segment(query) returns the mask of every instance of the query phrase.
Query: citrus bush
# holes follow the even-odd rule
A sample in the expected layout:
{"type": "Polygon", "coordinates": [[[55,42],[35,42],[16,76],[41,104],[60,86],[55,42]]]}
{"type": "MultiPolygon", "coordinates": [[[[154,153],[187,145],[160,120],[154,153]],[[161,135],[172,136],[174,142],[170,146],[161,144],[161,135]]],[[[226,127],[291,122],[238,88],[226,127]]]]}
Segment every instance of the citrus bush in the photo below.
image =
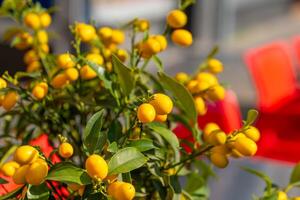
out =
{"type": "Polygon", "coordinates": [[[24,199],[112,199],[119,200],[144,199],[206,199],[210,196],[207,184],[209,177],[214,175],[211,166],[207,160],[217,167],[224,168],[229,164],[229,158],[252,156],[256,153],[260,132],[252,125],[257,117],[256,110],[249,110],[247,118],[240,129],[225,133],[216,123],[208,123],[202,131],[198,128],[197,119],[207,112],[207,103],[222,100],[225,96],[225,89],[216,76],[223,71],[223,63],[215,58],[217,48],[213,49],[200,65],[196,73],[189,75],[181,71],[174,78],[164,73],[164,66],[159,57],[160,52],[166,51],[169,39],[179,47],[189,47],[193,42],[192,34],[184,28],[188,20],[184,10],[194,2],[189,0],[181,1],[178,8],[167,14],[165,31],[160,34],[152,34],[149,21],[145,19],[134,19],[120,28],[98,27],[92,23],[76,22],[69,27],[74,38],[71,42],[73,50],[56,55],[52,54],[48,43],[50,34],[47,30],[52,20],[48,10],[29,0],[4,0],[0,12],[4,16],[12,18],[18,25],[8,30],[4,36],[5,41],[10,42],[11,46],[25,52],[24,56],[25,72],[21,71],[13,75],[5,72],[0,79],[1,131],[1,184],[13,183],[15,190],[7,192],[1,199],[19,198],[24,199]],[[177,138],[172,129],[182,123],[191,133],[193,140],[187,141],[177,138]],[[158,71],[156,75],[147,71],[148,64],[155,64],[158,71]],[[42,144],[35,142],[40,137],[46,138],[47,142],[42,144]],[[121,45],[128,39],[127,50],[121,45]],[[181,144],[187,145],[189,150],[182,148],[181,144]],[[181,176],[186,181],[179,181],[181,176]]]}

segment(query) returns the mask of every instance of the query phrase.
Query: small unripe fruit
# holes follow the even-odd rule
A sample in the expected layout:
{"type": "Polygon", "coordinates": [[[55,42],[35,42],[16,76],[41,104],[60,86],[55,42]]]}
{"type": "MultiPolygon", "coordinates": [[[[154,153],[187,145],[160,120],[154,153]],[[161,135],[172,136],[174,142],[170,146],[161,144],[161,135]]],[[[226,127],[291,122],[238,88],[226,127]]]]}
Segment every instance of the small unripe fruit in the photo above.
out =
{"type": "Polygon", "coordinates": [[[169,13],[167,17],[167,23],[170,27],[175,28],[180,28],[186,25],[187,21],[187,17],[185,13],[183,11],[179,10],[173,10],[170,12],[169,13]]]}
{"type": "Polygon", "coordinates": [[[15,174],[16,170],[21,166],[16,162],[14,161],[10,161],[4,164],[3,165],[1,168],[1,172],[6,176],[11,177],[15,174]]]}
{"type": "Polygon", "coordinates": [[[209,59],[207,62],[208,70],[212,73],[217,74],[223,71],[223,66],[222,62],[221,62],[217,59],[211,58],[213,59],[209,59]]]}
{"type": "Polygon", "coordinates": [[[96,54],[91,53],[87,55],[86,58],[87,60],[94,63],[98,65],[102,65],[103,63],[103,59],[101,55],[97,54],[96,54]]]}
{"type": "Polygon", "coordinates": [[[141,19],[136,21],[135,22],[134,24],[138,31],[143,32],[149,29],[150,25],[149,21],[145,19],[141,19]]]}
{"type": "Polygon", "coordinates": [[[122,49],[118,49],[116,53],[117,57],[123,62],[125,62],[128,56],[128,54],[126,50],[122,49]]]}
{"type": "Polygon", "coordinates": [[[282,191],[278,191],[278,196],[277,200],[288,200],[288,197],[286,193],[282,191]]]}
{"type": "Polygon", "coordinates": [[[211,150],[212,153],[219,153],[225,155],[227,155],[230,151],[230,150],[227,146],[223,144],[223,145],[214,146],[211,150]]]}
{"type": "Polygon", "coordinates": [[[70,158],[73,154],[73,150],[74,152],[72,145],[66,142],[62,143],[59,147],[59,155],[64,158],[70,158]]]}
{"type": "Polygon", "coordinates": [[[151,104],[145,103],[141,104],[138,108],[137,112],[137,116],[140,122],[141,121],[143,123],[147,123],[151,122],[155,119],[156,113],[156,112],[154,108],[151,104]]]}
{"type": "Polygon", "coordinates": [[[47,28],[51,23],[52,20],[50,15],[47,13],[45,12],[39,15],[40,21],[40,23],[43,28],[47,28]]]}
{"type": "Polygon", "coordinates": [[[38,61],[39,59],[39,57],[36,51],[32,49],[32,50],[27,51],[24,56],[23,61],[26,63],[24,64],[29,64],[35,61],[38,61]]]}
{"type": "Polygon", "coordinates": [[[257,151],[257,147],[256,143],[252,140],[246,137],[238,137],[234,143],[234,148],[238,150],[242,155],[247,156],[251,156],[255,155],[256,151],[257,151]]]}
{"type": "Polygon", "coordinates": [[[202,116],[206,114],[207,110],[207,108],[205,104],[205,100],[204,102],[203,98],[199,97],[196,97],[194,100],[196,108],[198,115],[202,116]]]}
{"type": "Polygon", "coordinates": [[[42,87],[38,85],[34,86],[34,87],[32,91],[32,95],[38,100],[39,100],[43,99],[46,95],[46,92],[43,87],[42,87]]]}
{"type": "Polygon", "coordinates": [[[98,178],[102,180],[105,178],[106,178],[108,171],[108,166],[106,162],[101,156],[94,154],[90,156],[89,156],[86,161],[85,163],[85,167],[87,171],[87,172],[91,178],[95,178],[96,179],[98,178]]]}
{"type": "Polygon", "coordinates": [[[249,126],[249,128],[247,128],[244,132],[245,135],[249,138],[255,142],[257,142],[260,138],[260,134],[259,130],[255,127],[253,126],[249,126]]]}
{"type": "Polygon", "coordinates": [[[168,114],[172,111],[173,107],[173,103],[169,96],[166,95],[161,93],[157,93],[153,95],[153,99],[149,102],[154,108],[157,114],[162,115],[168,114]]]}
{"type": "Polygon", "coordinates": [[[187,47],[191,45],[193,43],[193,39],[192,35],[189,31],[182,29],[178,29],[174,31],[173,31],[171,35],[171,40],[176,44],[183,47],[187,47]]]}
{"type": "Polygon", "coordinates": [[[75,67],[76,63],[73,61],[73,57],[72,55],[68,53],[63,53],[65,54],[61,54],[57,57],[56,62],[59,67],[63,69],[75,67]]]}
{"type": "Polygon", "coordinates": [[[14,160],[20,164],[22,165],[29,164],[33,163],[34,162],[38,159],[39,154],[37,150],[33,147],[28,145],[24,145],[17,148],[14,154],[14,160]]]}
{"type": "Polygon", "coordinates": [[[41,63],[39,61],[35,61],[31,63],[27,66],[26,71],[29,72],[33,72],[39,70],[41,67],[41,63]]]}

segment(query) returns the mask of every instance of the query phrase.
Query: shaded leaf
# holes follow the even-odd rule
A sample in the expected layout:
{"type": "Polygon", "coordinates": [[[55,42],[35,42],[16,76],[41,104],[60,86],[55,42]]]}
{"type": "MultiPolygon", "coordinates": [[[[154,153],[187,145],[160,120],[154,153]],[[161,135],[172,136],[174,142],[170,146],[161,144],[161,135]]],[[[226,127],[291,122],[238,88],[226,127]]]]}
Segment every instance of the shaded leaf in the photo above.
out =
{"type": "Polygon", "coordinates": [[[8,181],[0,177],[0,184],[4,184],[8,183],[8,181]]]}
{"type": "Polygon", "coordinates": [[[156,148],[153,144],[153,141],[150,139],[142,139],[138,140],[130,141],[131,142],[127,145],[130,147],[134,147],[140,151],[141,151],[141,152],[150,150],[156,148]]]}
{"type": "Polygon", "coordinates": [[[36,200],[34,199],[43,200],[48,200],[50,195],[49,189],[47,187],[45,183],[40,185],[35,186],[31,185],[28,186],[27,195],[28,200],[36,200]]]}
{"type": "Polygon", "coordinates": [[[293,168],[290,178],[290,183],[294,183],[300,181],[300,163],[299,163],[293,168]]]}

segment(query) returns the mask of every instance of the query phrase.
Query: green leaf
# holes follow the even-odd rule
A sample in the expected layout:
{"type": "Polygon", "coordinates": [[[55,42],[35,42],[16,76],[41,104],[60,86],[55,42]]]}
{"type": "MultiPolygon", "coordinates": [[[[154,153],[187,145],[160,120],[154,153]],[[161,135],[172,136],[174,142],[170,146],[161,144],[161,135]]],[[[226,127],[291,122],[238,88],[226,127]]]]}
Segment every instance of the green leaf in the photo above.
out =
{"type": "Polygon", "coordinates": [[[169,181],[170,185],[173,190],[175,194],[180,194],[182,190],[181,191],[181,186],[179,181],[178,176],[174,175],[169,177],[169,181]]]}
{"type": "Polygon", "coordinates": [[[152,149],[157,148],[154,145],[152,140],[150,139],[142,139],[138,140],[130,141],[131,142],[127,145],[130,147],[134,147],[140,151],[141,152],[147,151],[152,149]]]}
{"type": "Polygon", "coordinates": [[[219,51],[219,47],[217,46],[215,46],[210,52],[207,56],[207,60],[208,59],[215,57],[215,56],[219,51]]]}
{"type": "Polygon", "coordinates": [[[252,169],[246,167],[242,167],[242,169],[250,173],[255,175],[265,181],[266,185],[266,191],[269,193],[271,191],[272,187],[272,180],[269,178],[271,177],[269,177],[263,173],[252,169]]]}
{"type": "Polygon", "coordinates": [[[246,125],[250,125],[254,123],[258,116],[258,111],[254,109],[250,109],[247,114],[246,125]]]}
{"type": "Polygon", "coordinates": [[[0,177],[0,184],[4,184],[8,183],[8,181],[0,177]]]}
{"type": "Polygon", "coordinates": [[[130,68],[126,67],[115,55],[112,55],[112,60],[113,68],[116,73],[117,74],[120,85],[121,88],[126,96],[129,96],[131,92],[135,85],[135,81],[134,77],[133,72],[130,68]]]}
{"type": "Polygon", "coordinates": [[[162,72],[158,72],[158,75],[161,82],[165,87],[165,88],[171,92],[174,97],[178,100],[179,105],[181,108],[184,113],[185,111],[186,116],[194,123],[196,123],[197,119],[197,114],[193,98],[192,96],[183,85],[178,82],[174,79],[168,76],[164,73],[162,72]]]}
{"type": "Polygon", "coordinates": [[[116,142],[112,142],[108,147],[107,150],[108,152],[115,153],[118,151],[118,146],[116,142]]]}
{"type": "Polygon", "coordinates": [[[43,200],[48,200],[50,195],[49,189],[47,187],[45,183],[40,185],[35,186],[31,185],[28,186],[27,195],[28,200],[36,200],[34,199],[43,200]]]}
{"type": "Polygon", "coordinates": [[[16,197],[20,194],[21,194],[24,187],[19,187],[19,188],[8,193],[4,195],[0,196],[0,200],[3,200],[14,199],[14,197],[16,197]]]}
{"type": "Polygon", "coordinates": [[[47,175],[46,180],[52,180],[67,183],[76,183],[82,185],[86,185],[91,183],[91,180],[86,171],[80,168],[69,162],[61,162],[53,166],[49,172],[48,177],[47,175]]]}
{"type": "Polygon", "coordinates": [[[31,78],[37,78],[41,77],[41,72],[23,72],[19,71],[21,72],[16,72],[15,77],[16,78],[18,79],[26,77],[31,78]]]}
{"type": "Polygon", "coordinates": [[[160,71],[164,71],[164,67],[162,62],[158,56],[156,55],[155,55],[151,57],[153,60],[159,72],[160,71]]]}
{"type": "Polygon", "coordinates": [[[122,136],[122,126],[120,122],[116,119],[112,121],[109,128],[108,134],[108,138],[111,143],[115,141],[116,143],[122,136]]]}
{"type": "Polygon", "coordinates": [[[126,173],[138,168],[142,166],[147,162],[147,158],[140,152],[135,148],[131,147],[127,147],[125,148],[120,150],[115,154],[113,156],[108,163],[109,173],[109,175],[113,174],[126,173]]]}
{"type": "Polygon", "coordinates": [[[185,191],[189,193],[190,194],[194,193],[197,190],[202,187],[205,183],[204,178],[200,175],[197,173],[192,173],[187,176],[187,182],[185,186],[185,191]]]}
{"type": "Polygon", "coordinates": [[[299,163],[293,168],[290,178],[290,183],[294,183],[300,181],[300,163],[299,163]]]}
{"type": "Polygon", "coordinates": [[[103,125],[103,119],[104,113],[103,115],[103,110],[100,110],[91,117],[88,121],[83,134],[83,142],[86,148],[90,154],[97,153],[101,151],[107,140],[107,136],[106,132],[102,131],[101,130],[101,129],[103,125]]]}

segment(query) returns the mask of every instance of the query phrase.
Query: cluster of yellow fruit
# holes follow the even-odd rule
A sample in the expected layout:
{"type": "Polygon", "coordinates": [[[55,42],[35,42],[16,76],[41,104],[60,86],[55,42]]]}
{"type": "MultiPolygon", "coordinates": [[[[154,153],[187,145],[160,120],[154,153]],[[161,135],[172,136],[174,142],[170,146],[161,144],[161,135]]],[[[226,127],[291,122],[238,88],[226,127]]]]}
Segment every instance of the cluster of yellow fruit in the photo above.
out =
{"type": "Polygon", "coordinates": [[[32,94],[35,98],[37,100],[41,100],[47,95],[48,91],[48,84],[45,82],[40,82],[36,84],[35,85],[32,90],[32,94]]]}
{"type": "Polygon", "coordinates": [[[33,147],[28,145],[24,145],[17,148],[14,154],[14,160],[6,162],[2,167],[1,170],[3,174],[7,176],[12,178],[15,184],[25,184],[27,183],[33,185],[37,185],[41,184],[44,180],[48,173],[48,167],[47,163],[43,158],[39,157],[39,152],[33,147]]]}
{"type": "Polygon", "coordinates": [[[235,158],[239,158],[245,156],[254,156],[257,150],[257,146],[256,142],[260,139],[260,133],[258,129],[253,126],[247,126],[233,132],[228,135],[224,132],[221,129],[216,123],[208,123],[205,127],[203,131],[203,138],[204,142],[208,144],[213,146],[210,151],[210,159],[212,163],[216,166],[220,168],[224,168],[229,164],[228,156],[231,156],[235,158]]]}
{"type": "Polygon", "coordinates": [[[167,41],[164,35],[152,35],[148,37],[147,40],[139,42],[136,46],[137,46],[138,51],[142,58],[148,59],[154,55],[165,50],[167,47],[167,41]]]}
{"type": "Polygon", "coordinates": [[[161,122],[165,122],[167,119],[167,115],[172,111],[173,107],[173,103],[171,99],[171,98],[164,94],[160,93],[156,93],[151,97],[149,102],[141,104],[138,108],[137,113],[138,120],[143,123],[148,123],[154,121],[161,122]]]}
{"type": "Polygon", "coordinates": [[[107,176],[108,172],[108,166],[106,162],[100,155],[94,154],[88,157],[85,163],[85,167],[89,176],[95,180],[100,182],[103,180],[107,181],[108,185],[107,190],[107,194],[112,197],[116,200],[131,200],[134,198],[135,194],[135,189],[133,185],[132,184],[120,181],[116,181],[116,177],[115,179],[114,177],[112,181],[111,178],[107,176]]]}
{"type": "Polygon", "coordinates": [[[219,60],[215,59],[209,59],[204,67],[195,77],[191,78],[187,73],[181,72],[176,74],[175,79],[179,82],[185,85],[188,90],[190,91],[194,98],[195,105],[199,116],[206,115],[207,109],[205,101],[214,101],[223,100],[225,96],[225,91],[224,87],[220,85],[218,80],[215,75],[223,71],[223,65],[219,60]]]}
{"type": "MultiPolygon", "coordinates": [[[[19,98],[19,96],[17,92],[13,91],[9,91],[4,95],[5,94],[0,94],[0,106],[1,106],[7,111],[11,110],[15,105],[17,102],[19,98]]],[[[7,82],[2,78],[0,78],[0,90],[6,88],[7,86],[7,82]]]]}
{"type": "Polygon", "coordinates": [[[176,44],[183,47],[187,47],[191,45],[193,41],[192,33],[187,30],[182,28],[183,27],[187,24],[187,17],[185,13],[181,10],[172,10],[167,16],[167,22],[168,26],[174,29],[175,29],[171,34],[171,40],[176,44]]]}

